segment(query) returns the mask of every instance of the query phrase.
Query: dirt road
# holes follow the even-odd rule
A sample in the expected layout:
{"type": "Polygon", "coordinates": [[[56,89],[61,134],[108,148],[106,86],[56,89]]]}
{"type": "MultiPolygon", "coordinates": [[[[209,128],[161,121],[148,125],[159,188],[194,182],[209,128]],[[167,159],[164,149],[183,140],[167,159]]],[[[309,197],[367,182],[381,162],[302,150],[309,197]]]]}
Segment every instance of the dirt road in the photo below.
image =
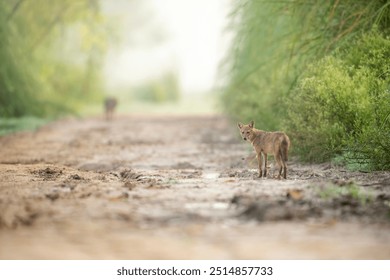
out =
{"type": "Polygon", "coordinates": [[[34,132],[24,132],[0,138],[0,259],[7,259],[270,259],[390,259],[390,174],[386,172],[367,173],[351,172],[329,165],[302,165],[290,160],[289,180],[257,179],[252,150],[248,144],[238,139],[238,130],[221,117],[215,116],[178,117],[118,116],[111,123],[99,118],[62,120],[46,126],[34,132]]]}

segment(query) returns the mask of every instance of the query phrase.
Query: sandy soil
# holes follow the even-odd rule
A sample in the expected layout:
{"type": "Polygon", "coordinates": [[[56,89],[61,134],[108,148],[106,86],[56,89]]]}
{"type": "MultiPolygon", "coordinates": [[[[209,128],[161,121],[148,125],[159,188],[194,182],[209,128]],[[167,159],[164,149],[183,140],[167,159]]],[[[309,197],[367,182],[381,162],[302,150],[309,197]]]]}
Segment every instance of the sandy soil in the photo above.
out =
{"type": "Polygon", "coordinates": [[[118,116],[110,123],[99,118],[61,120],[33,132],[23,132],[0,138],[0,259],[319,259],[390,259],[390,172],[363,173],[347,171],[329,164],[317,165],[303,165],[291,160],[288,179],[257,178],[256,164],[250,145],[239,139],[238,130],[220,116],[163,116],[118,116]]]}

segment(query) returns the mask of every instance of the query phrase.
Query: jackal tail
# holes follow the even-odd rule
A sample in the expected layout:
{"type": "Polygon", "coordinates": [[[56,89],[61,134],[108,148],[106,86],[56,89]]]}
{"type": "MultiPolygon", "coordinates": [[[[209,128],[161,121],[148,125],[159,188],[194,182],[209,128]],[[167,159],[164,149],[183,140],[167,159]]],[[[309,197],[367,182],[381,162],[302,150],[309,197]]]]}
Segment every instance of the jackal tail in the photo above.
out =
{"type": "Polygon", "coordinates": [[[288,152],[289,144],[287,140],[285,139],[283,139],[281,143],[280,149],[280,153],[283,160],[284,161],[288,161],[288,152]]]}

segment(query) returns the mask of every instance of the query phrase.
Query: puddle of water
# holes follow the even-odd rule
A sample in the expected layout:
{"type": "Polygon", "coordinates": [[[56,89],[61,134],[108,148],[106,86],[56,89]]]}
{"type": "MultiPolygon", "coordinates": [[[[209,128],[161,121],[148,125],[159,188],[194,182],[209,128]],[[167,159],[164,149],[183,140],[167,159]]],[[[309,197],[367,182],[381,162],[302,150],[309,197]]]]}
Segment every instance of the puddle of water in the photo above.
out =
{"type": "Polygon", "coordinates": [[[215,202],[217,203],[189,203],[185,204],[185,208],[193,210],[202,209],[208,209],[223,210],[228,209],[230,205],[229,203],[219,202],[215,202]]]}
{"type": "Polygon", "coordinates": [[[217,202],[218,203],[213,203],[212,206],[213,209],[224,210],[229,208],[230,206],[230,204],[229,203],[217,202]]]}
{"type": "Polygon", "coordinates": [[[215,172],[203,172],[202,177],[202,178],[207,179],[215,179],[219,178],[220,174],[221,173],[215,172]]]}

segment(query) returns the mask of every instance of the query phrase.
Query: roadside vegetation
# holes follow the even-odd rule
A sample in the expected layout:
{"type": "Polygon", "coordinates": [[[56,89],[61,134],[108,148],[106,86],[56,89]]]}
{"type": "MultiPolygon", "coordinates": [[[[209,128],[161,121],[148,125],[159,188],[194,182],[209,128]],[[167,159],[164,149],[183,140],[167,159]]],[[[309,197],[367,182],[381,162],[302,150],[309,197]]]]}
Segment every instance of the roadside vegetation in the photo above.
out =
{"type": "Polygon", "coordinates": [[[180,93],[177,74],[169,71],[159,78],[124,89],[125,93],[121,96],[121,90],[108,91],[103,69],[108,49],[120,46],[123,40],[134,40],[133,45],[138,44],[156,43],[156,39],[148,33],[139,40],[136,33],[140,25],[145,26],[153,25],[146,16],[146,11],[140,1],[130,1],[126,4],[131,8],[130,20],[121,17],[115,18],[105,10],[103,0],[53,1],[41,0],[33,1],[21,0],[0,1],[0,135],[20,130],[33,129],[49,121],[68,114],[83,116],[87,114],[102,114],[103,101],[106,96],[116,95],[120,100],[119,105],[126,107],[136,102],[144,104],[162,104],[179,101],[180,93]],[[125,30],[127,38],[122,38],[125,30]]]}
{"type": "Polygon", "coordinates": [[[100,13],[98,1],[53,1],[49,6],[45,0],[30,1],[22,0],[0,1],[0,58],[1,62],[0,67],[0,117],[10,117],[33,116],[41,117],[54,116],[69,112],[74,112],[87,100],[99,98],[99,93],[102,94],[102,86],[100,76],[101,59],[106,47],[107,31],[100,13]]]}
{"type": "Polygon", "coordinates": [[[31,1],[21,0],[0,1],[0,130],[1,134],[7,133],[17,130],[32,129],[48,120],[65,114],[74,113],[81,109],[84,104],[101,99],[103,94],[103,88],[100,71],[108,37],[108,27],[100,13],[99,2],[95,0],[91,1],[84,0],[80,1],[54,1],[49,4],[44,0],[31,1]]]}
{"type": "Polygon", "coordinates": [[[221,97],[224,110],[233,120],[247,121],[254,119],[258,128],[266,130],[284,130],[290,135],[293,145],[293,151],[301,160],[313,162],[333,161],[353,169],[378,170],[390,170],[390,2],[381,0],[367,1],[359,0],[305,1],[298,0],[284,1],[270,1],[244,0],[235,2],[231,16],[231,27],[235,35],[232,47],[223,67],[229,81],[221,97]]]}

